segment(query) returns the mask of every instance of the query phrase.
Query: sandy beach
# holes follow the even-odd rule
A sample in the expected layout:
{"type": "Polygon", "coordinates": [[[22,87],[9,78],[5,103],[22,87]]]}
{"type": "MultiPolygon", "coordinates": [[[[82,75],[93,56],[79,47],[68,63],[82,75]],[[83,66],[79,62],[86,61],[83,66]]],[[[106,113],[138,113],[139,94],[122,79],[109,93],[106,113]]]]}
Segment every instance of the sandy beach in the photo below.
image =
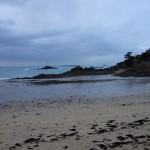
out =
{"type": "Polygon", "coordinates": [[[61,150],[65,149],[72,150],[98,150],[102,149],[131,150],[133,149],[138,150],[149,150],[150,146],[150,94],[148,93],[146,94],[139,94],[127,96],[122,96],[92,99],[83,98],[81,99],[73,98],[63,99],[60,101],[54,100],[48,101],[50,100],[21,101],[1,103],[0,106],[0,150],[26,150],[30,149],[39,150],[61,150]]]}

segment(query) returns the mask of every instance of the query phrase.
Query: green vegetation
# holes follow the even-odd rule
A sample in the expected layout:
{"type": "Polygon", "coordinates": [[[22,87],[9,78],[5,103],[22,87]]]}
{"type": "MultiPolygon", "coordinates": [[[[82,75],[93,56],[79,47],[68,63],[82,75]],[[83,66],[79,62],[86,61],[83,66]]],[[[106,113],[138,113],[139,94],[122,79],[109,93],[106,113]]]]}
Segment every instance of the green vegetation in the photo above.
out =
{"type": "Polygon", "coordinates": [[[125,60],[112,67],[115,70],[113,71],[120,69],[124,69],[125,71],[118,74],[116,75],[125,76],[150,76],[150,49],[148,49],[148,50],[140,55],[138,55],[132,56],[132,52],[126,52],[128,53],[124,55],[125,60]]]}

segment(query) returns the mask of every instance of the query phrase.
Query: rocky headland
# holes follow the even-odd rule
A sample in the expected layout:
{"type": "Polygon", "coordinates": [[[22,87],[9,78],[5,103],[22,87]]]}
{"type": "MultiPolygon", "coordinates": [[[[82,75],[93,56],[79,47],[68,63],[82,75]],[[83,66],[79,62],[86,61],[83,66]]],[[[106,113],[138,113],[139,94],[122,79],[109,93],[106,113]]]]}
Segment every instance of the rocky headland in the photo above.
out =
{"type": "MultiPolygon", "coordinates": [[[[125,56],[125,60],[122,62],[116,64],[116,65],[106,68],[102,69],[98,69],[93,67],[92,66],[88,68],[84,68],[78,65],[79,66],[76,66],[69,71],[59,74],[40,74],[36,76],[30,77],[26,77],[21,79],[37,79],[54,78],[61,78],[77,76],[97,75],[103,75],[114,74],[115,76],[130,77],[128,76],[139,77],[146,77],[150,76],[150,49],[140,55],[132,56],[132,52],[128,52],[125,56]]],[[[46,66],[42,68],[40,69],[55,69],[57,68],[46,66]]]]}
{"type": "Polygon", "coordinates": [[[131,54],[133,53],[129,52],[125,55],[125,61],[118,63],[115,66],[108,68],[114,70],[115,74],[115,75],[120,76],[127,77],[131,76],[138,77],[149,77],[150,75],[150,49],[140,55],[132,56],[131,54]]]}

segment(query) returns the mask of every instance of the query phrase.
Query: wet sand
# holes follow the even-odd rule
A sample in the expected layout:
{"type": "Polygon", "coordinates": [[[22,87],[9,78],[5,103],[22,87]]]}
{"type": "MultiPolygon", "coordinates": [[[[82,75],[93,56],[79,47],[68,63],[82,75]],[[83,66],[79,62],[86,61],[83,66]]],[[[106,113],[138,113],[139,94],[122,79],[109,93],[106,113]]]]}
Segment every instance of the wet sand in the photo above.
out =
{"type": "Polygon", "coordinates": [[[83,98],[78,98],[70,97],[66,99],[59,100],[40,100],[8,102],[2,103],[0,105],[0,150],[26,150],[30,149],[39,150],[61,150],[65,149],[72,150],[98,150],[102,149],[107,150],[111,149],[120,150],[148,150],[150,147],[150,93],[145,94],[139,94],[127,96],[118,96],[92,99],[87,97],[83,98]]]}
{"type": "Polygon", "coordinates": [[[89,76],[77,77],[58,79],[54,79],[48,80],[50,79],[36,80],[5,80],[0,81],[0,104],[1,102],[12,101],[21,101],[44,100],[58,100],[63,98],[64,99],[72,99],[72,97],[77,99],[82,98],[92,99],[99,98],[117,96],[122,96],[140,94],[149,92],[150,86],[150,78],[122,78],[109,75],[105,76],[89,76]]]}

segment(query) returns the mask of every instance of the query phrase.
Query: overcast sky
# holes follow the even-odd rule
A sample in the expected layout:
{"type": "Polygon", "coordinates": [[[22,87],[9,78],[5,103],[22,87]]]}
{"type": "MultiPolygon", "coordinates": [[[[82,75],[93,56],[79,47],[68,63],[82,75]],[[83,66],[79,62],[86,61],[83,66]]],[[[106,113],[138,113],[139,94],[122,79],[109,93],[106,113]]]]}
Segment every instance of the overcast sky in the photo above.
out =
{"type": "Polygon", "coordinates": [[[124,54],[129,51],[131,51],[135,54],[139,54],[150,47],[150,0],[0,0],[0,66],[22,66],[55,65],[75,64],[100,66],[103,64],[112,65],[124,59],[124,54]]]}

